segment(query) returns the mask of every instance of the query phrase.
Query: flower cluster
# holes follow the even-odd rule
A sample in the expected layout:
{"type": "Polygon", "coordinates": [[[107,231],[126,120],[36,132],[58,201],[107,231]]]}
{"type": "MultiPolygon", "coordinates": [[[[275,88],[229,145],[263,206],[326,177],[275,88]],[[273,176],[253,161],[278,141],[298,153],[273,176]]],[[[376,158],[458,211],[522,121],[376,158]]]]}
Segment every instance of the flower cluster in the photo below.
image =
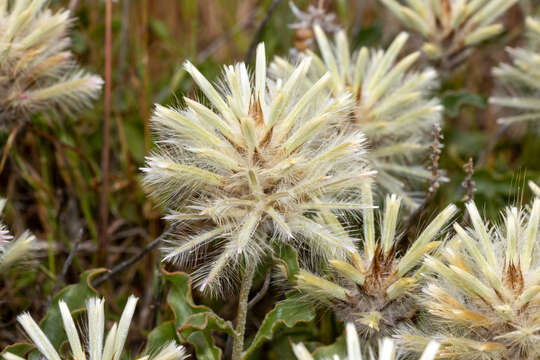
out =
{"type": "MultiPolygon", "coordinates": [[[[482,220],[475,204],[471,202],[466,205],[472,226],[468,231],[457,224],[453,225],[457,235],[442,252],[443,260],[431,257],[425,261],[425,267],[434,273],[424,291],[424,303],[429,315],[424,323],[431,338],[441,343],[440,354],[441,358],[506,360],[515,359],[532,360],[540,357],[540,263],[538,253],[540,249],[540,198],[536,198],[530,208],[522,209],[511,207],[507,209],[504,218],[504,226],[491,227],[482,220]]],[[[402,335],[405,343],[412,349],[420,350],[429,339],[417,334],[402,335]]]]}
{"type": "Polygon", "coordinates": [[[68,33],[72,23],[67,10],[54,13],[45,7],[48,1],[22,0],[13,1],[2,0],[0,6],[0,129],[10,128],[14,123],[23,121],[31,114],[56,105],[68,113],[80,109],[98,96],[103,82],[99,76],[88,74],[78,68],[69,49],[70,43],[68,33]]]}
{"type": "MultiPolygon", "coordinates": [[[[372,351],[369,352],[369,356],[363,357],[362,354],[370,346],[366,346],[363,351],[360,343],[358,334],[355,327],[352,323],[347,323],[346,328],[346,338],[347,356],[343,358],[336,354],[333,355],[332,359],[335,360],[345,359],[350,360],[361,360],[365,358],[372,360],[394,360],[397,358],[396,353],[396,349],[394,343],[390,338],[384,338],[379,344],[378,358],[377,356],[376,358],[372,351]]],[[[313,360],[314,358],[302,343],[293,344],[293,350],[298,360],[313,360]]],[[[419,360],[434,360],[440,345],[435,342],[429,343],[419,360]]]]}
{"type": "Polygon", "coordinates": [[[500,117],[499,122],[505,124],[510,124],[518,122],[536,122],[540,121],[540,100],[538,97],[540,93],[540,75],[537,70],[540,65],[540,20],[532,18],[527,18],[526,25],[529,33],[530,45],[528,48],[511,48],[507,50],[512,59],[512,64],[501,64],[492,71],[494,75],[502,86],[508,89],[507,95],[490,97],[490,103],[518,112],[520,114],[501,118],[500,117]]]}
{"type": "Polygon", "coordinates": [[[304,92],[303,80],[310,68],[311,59],[305,58],[288,76],[274,82],[268,79],[264,46],[260,44],[257,50],[255,75],[251,82],[245,63],[225,67],[221,93],[189,62],[184,67],[206,96],[213,108],[188,98],[184,98],[187,108],[180,110],[157,106],[152,120],[158,135],[157,150],[147,160],[144,182],[149,194],[166,205],[171,214],[166,219],[182,226],[184,232],[169,240],[165,252],[165,260],[182,262],[197,259],[199,250],[206,252],[205,263],[197,268],[194,277],[203,289],[219,290],[224,283],[231,282],[238,265],[257,262],[271,251],[273,243],[285,242],[309,248],[315,256],[342,257],[355,247],[338,215],[361,208],[359,187],[372,173],[366,169],[363,144],[364,136],[356,131],[335,135],[336,120],[346,117],[353,105],[350,94],[328,98],[325,88],[332,78],[329,74],[324,75],[304,92]]]}
{"type": "Polygon", "coordinates": [[[470,53],[471,48],[488,39],[495,37],[504,30],[501,24],[495,23],[500,16],[519,0],[430,0],[426,1],[418,0],[409,0],[404,4],[398,0],[380,0],[405,26],[421,35],[425,40],[422,50],[429,59],[440,61],[441,69],[450,70],[461,63],[470,53]]]}
{"type": "MultiPolygon", "coordinates": [[[[376,234],[374,210],[370,208],[363,210],[363,252],[356,252],[350,255],[348,261],[337,259],[329,260],[335,276],[331,278],[322,278],[302,269],[297,277],[297,289],[316,300],[326,302],[343,321],[353,322],[365,337],[372,340],[392,334],[396,331],[397,326],[410,320],[417,310],[415,299],[410,295],[418,286],[422,273],[421,263],[425,255],[433,252],[439,245],[441,241],[434,241],[458,209],[453,205],[448,206],[422,232],[403,255],[398,256],[398,243],[397,228],[400,200],[396,195],[387,196],[384,213],[380,214],[382,219],[378,241],[376,234]]],[[[372,203],[370,186],[364,186],[364,200],[367,205],[372,203]]]]}
{"type": "MultiPolygon", "coordinates": [[[[26,232],[19,236],[14,240],[6,226],[0,222],[0,274],[21,260],[28,256],[34,245],[35,237],[28,232],[26,232]]],[[[6,203],[5,199],[0,199],[0,213],[1,213],[6,203]]]]}
{"type": "MultiPolygon", "coordinates": [[[[87,301],[86,307],[88,319],[86,327],[88,332],[85,338],[87,342],[87,349],[83,346],[69,308],[65,302],[60,301],[59,305],[63,326],[69,343],[72,359],[77,360],[85,360],[87,357],[92,360],[118,360],[123,358],[123,350],[137,302],[137,298],[130,296],[118,323],[113,324],[106,337],[104,333],[105,324],[104,299],[92,298],[87,301]]],[[[43,357],[48,360],[58,360],[62,359],[47,336],[27,312],[18,316],[18,321],[43,357]]],[[[137,360],[181,360],[186,358],[184,348],[172,342],[163,346],[155,355],[138,357],[137,360]]],[[[25,360],[19,356],[8,352],[1,355],[7,360],[25,360]]]]}
{"type": "MultiPolygon", "coordinates": [[[[329,72],[331,78],[326,87],[329,95],[339,98],[345,94],[352,96],[355,102],[355,109],[348,116],[334,119],[339,132],[360,131],[366,135],[370,149],[368,156],[372,168],[378,172],[376,183],[388,193],[395,193],[402,197],[407,207],[415,207],[418,197],[409,190],[416,180],[425,180],[431,178],[431,173],[422,166],[431,141],[430,131],[441,119],[442,108],[437,99],[431,97],[430,93],[437,85],[437,73],[433,70],[413,71],[412,68],[420,53],[413,53],[398,60],[399,55],[408,38],[408,34],[402,33],[396,38],[386,51],[362,48],[352,55],[344,30],[336,34],[334,44],[330,43],[321,27],[315,26],[315,35],[323,59],[310,51],[306,53],[313,58],[314,65],[303,82],[305,86],[310,86],[324,74],[329,72]]],[[[291,73],[295,67],[284,59],[278,57],[270,66],[274,77],[279,78],[291,73]]]]}

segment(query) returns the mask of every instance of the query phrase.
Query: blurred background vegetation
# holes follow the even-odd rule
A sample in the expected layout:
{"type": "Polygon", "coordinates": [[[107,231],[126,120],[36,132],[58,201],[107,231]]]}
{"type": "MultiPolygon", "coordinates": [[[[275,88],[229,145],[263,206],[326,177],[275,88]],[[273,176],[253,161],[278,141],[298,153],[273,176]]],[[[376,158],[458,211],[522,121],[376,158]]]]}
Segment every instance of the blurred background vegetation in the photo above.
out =
{"type": "MultiPolygon", "coordinates": [[[[202,96],[193,90],[193,83],[181,67],[186,58],[198,65],[202,73],[210,79],[218,79],[222,65],[243,60],[252,44],[262,40],[266,43],[267,55],[287,55],[294,42],[294,31],[287,26],[295,20],[286,0],[120,0],[113,3],[112,34],[111,160],[108,233],[107,247],[99,249],[98,220],[101,181],[100,154],[102,149],[103,97],[95,105],[75,118],[68,118],[56,113],[41,114],[29,125],[24,126],[13,139],[7,134],[0,135],[1,149],[14,142],[0,177],[0,194],[9,200],[4,220],[16,234],[28,228],[40,239],[39,255],[33,271],[5,279],[0,289],[0,303],[3,317],[0,322],[0,348],[22,339],[16,330],[15,315],[29,309],[37,318],[45,313],[50,295],[62,285],[77,282],[81,271],[100,267],[109,268],[133,255],[162,232],[164,228],[161,209],[147,199],[140,187],[140,168],[152,146],[149,121],[154,103],[182,106],[183,95],[202,96]],[[74,261],[62,280],[62,268],[70,251],[77,242],[78,247],[74,261]],[[274,13],[260,26],[272,6],[274,13]]],[[[476,201],[489,215],[496,217],[505,204],[524,202],[530,193],[523,187],[528,179],[540,179],[540,144],[538,134],[520,125],[501,130],[496,123],[498,113],[487,104],[487,99],[495,90],[491,70],[498,62],[508,60],[503,48],[524,42],[522,6],[530,6],[530,1],[524,1],[506,14],[504,20],[506,32],[482,46],[454,73],[444,75],[439,94],[445,107],[444,148],[440,167],[445,169],[449,182],[442,184],[435,198],[418,217],[424,225],[433,212],[452,201],[461,205],[466,192],[462,185],[466,175],[463,167],[472,156],[475,165],[476,201]]],[[[133,293],[142,298],[131,339],[136,348],[143,347],[142,339],[155,324],[158,307],[164,308],[158,255],[155,251],[140,262],[104,284],[99,291],[108,298],[113,312],[121,312],[114,306],[133,293]]],[[[386,46],[401,29],[399,23],[375,0],[325,0],[324,7],[337,14],[336,22],[348,31],[353,46],[386,46]]],[[[98,74],[104,74],[105,48],[105,0],[51,0],[51,8],[70,7],[75,17],[72,35],[74,51],[83,67],[98,74]]],[[[330,343],[337,332],[327,313],[318,319],[319,341],[330,343]]],[[[195,295],[197,301],[213,305],[227,319],[234,317],[235,296],[227,304],[195,295]]],[[[257,305],[263,317],[272,301],[264,301],[257,305]]],[[[319,1],[296,0],[295,4],[302,9],[319,1]]],[[[269,291],[268,298],[280,296],[284,289],[276,288],[269,291]]],[[[250,327],[260,323],[256,310],[250,327]]],[[[415,48],[415,40],[408,45],[415,48]]]]}

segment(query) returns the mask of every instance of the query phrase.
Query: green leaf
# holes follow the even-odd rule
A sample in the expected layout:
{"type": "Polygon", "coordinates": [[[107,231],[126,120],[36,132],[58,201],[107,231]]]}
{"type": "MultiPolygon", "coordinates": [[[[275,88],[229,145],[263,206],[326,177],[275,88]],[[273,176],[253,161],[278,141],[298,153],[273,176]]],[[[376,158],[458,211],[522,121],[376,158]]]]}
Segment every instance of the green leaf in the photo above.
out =
{"type": "Polygon", "coordinates": [[[442,98],[442,102],[444,106],[446,114],[450,117],[454,117],[458,116],[461,109],[466,106],[473,106],[477,108],[482,109],[486,108],[487,104],[486,99],[481,96],[477,94],[472,93],[465,90],[460,90],[456,91],[449,91],[443,94],[442,98]]]}
{"type": "Polygon", "coordinates": [[[2,352],[0,352],[0,355],[5,353],[8,352],[21,357],[25,358],[28,353],[34,349],[33,345],[28,344],[18,343],[17,344],[13,344],[8,346],[4,348],[2,352]]]}
{"type": "Polygon", "coordinates": [[[355,48],[362,46],[369,46],[379,42],[382,38],[382,30],[380,25],[375,25],[371,26],[365,27],[358,31],[354,37],[354,42],[355,48]]]}
{"type": "MultiPolygon", "coordinates": [[[[183,341],[193,345],[198,360],[217,360],[221,359],[222,352],[220,348],[216,346],[212,334],[215,331],[221,331],[232,335],[234,332],[231,323],[221,318],[217,315],[208,307],[195,304],[192,297],[191,282],[188,274],[179,272],[171,273],[163,271],[163,277],[171,286],[167,299],[170,307],[174,315],[174,324],[177,331],[183,341]]],[[[156,339],[160,336],[164,336],[169,329],[163,329],[161,333],[153,334],[156,339]]]]}
{"type": "Polygon", "coordinates": [[[276,261],[280,263],[282,269],[286,275],[288,280],[292,283],[296,283],[296,276],[298,273],[300,268],[298,260],[298,255],[295,249],[288,245],[276,245],[274,251],[274,256],[276,261]]]}
{"type": "Polygon", "coordinates": [[[144,353],[150,354],[154,353],[163,346],[168,343],[172,341],[177,342],[178,340],[176,329],[174,321],[170,320],[162,323],[157,327],[150,332],[147,339],[147,345],[144,353]]]}
{"type": "Polygon", "coordinates": [[[222,355],[221,349],[215,345],[212,335],[212,331],[218,331],[226,333],[232,336],[234,335],[234,330],[230,321],[226,321],[219,317],[213,313],[208,312],[204,313],[198,313],[190,316],[186,319],[186,323],[180,328],[178,330],[183,340],[191,344],[194,348],[197,355],[197,359],[206,360],[221,359],[222,355]]]}
{"type": "Polygon", "coordinates": [[[315,313],[312,304],[305,302],[300,299],[300,294],[293,292],[288,294],[287,298],[277,303],[272,311],[267,314],[253,340],[248,348],[245,352],[245,356],[247,357],[266,341],[271,339],[276,332],[284,328],[292,328],[299,323],[311,322],[315,317],[315,313]]]}
{"type": "Polygon", "coordinates": [[[67,340],[63,326],[61,315],[58,304],[60,300],[64,301],[72,312],[81,312],[86,306],[86,301],[90,298],[99,295],[96,289],[91,286],[93,278],[107,270],[105,269],[94,269],[85,272],[81,275],[79,283],[67,286],[61,290],[54,296],[50,306],[44,318],[40,323],[40,327],[48,337],[55,348],[58,349],[63,341],[67,340]]]}
{"type": "Polygon", "coordinates": [[[341,359],[347,358],[347,348],[345,331],[340,337],[336,339],[335,343],[331,344],[332,345],[318,347],[313,353],[313,356],[315,360],[332,359],[336,355],[341,359]]]}
{"type": "Polygon", "coordinates": [[[191,281],[188,274],[180,272],[169,273],[163,270],[163,277],[166,282],[170,284],[170,289],[167,297],[167,301],[174,315],[176,329],[182,327],[185,323],[187,318],[193,314],[213,311],[211,309],[203,305],[196,305],[193,300],[192,295],[191,281]]]}

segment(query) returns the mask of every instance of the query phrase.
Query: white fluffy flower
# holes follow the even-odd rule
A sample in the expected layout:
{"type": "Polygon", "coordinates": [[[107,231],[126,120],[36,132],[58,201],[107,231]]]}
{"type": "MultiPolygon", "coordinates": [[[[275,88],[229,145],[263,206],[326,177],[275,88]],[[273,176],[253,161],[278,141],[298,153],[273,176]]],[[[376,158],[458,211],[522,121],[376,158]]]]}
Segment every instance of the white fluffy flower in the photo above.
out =
{"type": "MultiPolygon", "coordinates": [[[[442,231],[458,210],[455,205],[450,205],[439,214],[418,236],[408,249],[402,254],[398,253],[399,236],[397,232],[398,216],[401,201],[395,194],[386,198],[385,209],[376,216],[371,208],[363,209],[363,249],[350,255],[348,261],[333,258],[329,261],[333,273],[323,278],[302,269],[297,277],[297,288],[312,299],[329,305],[341,320],[354,323],[364,338],[373,341],[394,334],[399,325],[408,323],[410,319],[418,310],[418,305],[413,295],[422,279],[424,269],[420,266],[425,256],[435,251],[440,244],[437,239],[442,231]],[[381,218],[380,231],[375,228],[375,218],[381,218]]],[[[370,206],[373,202],[370,186],[365,186],[364,202],[370,206]]]]}
{"type": "MultiPolygon", "coordinates": [[[[432,127],[441,120],[442,107],[436,98],[432,97],[431,91],[438,86],[437,73],[432,69],[413,71],[413,67],[420,53],[411,53],[398,61],[398,57],[409,36],[405,33],[400,34],[386,50],[362,48],[352,54],[344,30],[336,33],[334,44],[330,42],[322,29],[315,25],[315,35],[322,58],[307,50],[307,54],[313,58],[313,64],[303,84],[306,88],[310,86],[326,73],[330,73],[330,80],[325,87],[330,95],[338,98],[346,94],[352,96],[355,102],[355,108],[348,116],[334,119],[340,133],[360,131],[366,135],[370,149],[368,156],[372,168],[378,172],[376,183],[388,193],[395,193],[402,197],[407,207],[414,207],[419,197],[414,191],[419,181],[431,178],[431,174],[422,165],[425,160],[432,138],[430,134],[432,127]]],[[[271,65],[270,70],[277,79],[288,75],[295,69],[294,65],[281,58],[276,58],[271,65]]]]}
{"type": "MultiPolygon", "coordinates": [[[[34,246],[35,242],[35,237],[28,232],[25,232],[14,240],[6,226],[0,222],[0,273],[6,270],[20,261],[28,257],[34,246]]],[[[0,214],[5,206],[6,200],[4,199],[0,199],[0,214]]]]}
{"type": "Polygon", "coordinates": [[[169,239],[165,252],[165,261],[196,261],[198,252],[210,249],[194,276],[203,289],[218,290],[234,278],[234,271],[245,262],[257,262],[272,251],[273,244],[282,242],[309,249],[314,256],[339,257],[355,248],[339,218],[340,214],[361,208],[359,187],[372,173],[366,170],[363,145],[365,136],[356,131],[333,136],[336,121],[351,112],[352,102],[349,94],[328,98],[325,88],[331,78],[327,73],[306,90],[302,85],[312,59],[306,58],[287,76],[274,82],[268,80],[264,44],[259,44],[254,79],[250,79],[245,63],[224,67],[225,76],[219,92],[189,61],[185,67],[209,101],[211,107],[185,97],[187,107],[181,110],[157,106],[152,120],[158,135],[157,150],[147,159],[144,182],[149,193],[171,212],[168,217],[182,233],[175,239],[169,239]]]}
{"type": "Polygon", "coordinates": [[[442,252],[443,260],[428,256],[424,265],[436,275],[430,279],[425,289],[424,305],[429,315],[423,322],[427,337],[415,333],[403,335],[404,342],[412,349],[420,350],[430,337],[441,343],[440,357],[444,358],[468,360],[486,359],[493,360],[537,360],[540,355],[540,198],[536,198],[530,206],[524,209],[510,207],[506,209],[503,226],[492,226],[483,221],[475,204],[471,202],[466,205],[472,227],[467,230],[455,223],[456,236],[442,252]]]}
{"type": "MultiPolygon", "coordinates": [[[[365,345],[363,350],[360,344],[360,340],[355,327],[351,322],[346,325],[346,334],[347,356],[346,358],[342,358],[338,355],[333,355],[332,360],[364,360],[362,353],[366,354],[366,350],[369,346],[365,345]]],[[[384,338],[379,344],[379,348],[378,357],[374,355],[372,351],[370,351],[366,359],[373,360],[394,360],[397,358],[396,353],[396,349],[393,341],[388,338],[384,338]]],[[[293,350],[298,360],[314,360],[313,356],[302,343],[293,344],[293,350]]],[[[438,350],[439,344],[435,342],[430,342],[419,360],[434,360],[438,350]]]]}
{"type": "Polygon", "coordinates": [[[48,0],[0,0],[0,129],[8,127],[14,123],[26,119],[29,114],[56,105],[69,112],[83,108],[99,95],[103,81],[99,76],[88,74],[78,68],[69,50],[70,40],[68,34],[72,23],[67,10],[54,13],[46,7],[48,0]]]}
{"type": "MultiPolygon", "coordinates": [[[[507,50],[512,59],[512,64],[501,64],[492,71],[499,82],[500,86],[507,89],[507,94],[493,97],[490,98],[490,103],[509,109],[517,113],[507,117],[500,118],[499,122],[505,124],[510,124],[518,122],[533,122],[540,125],[540,73],[537,71],[540,66],[540,19],[527,18],[526,22],[530,43],[528,47],[524,48],[510,48],[507,50]]],[[[540,129],[539,125],[536,129],[540,129]]]]}
{"type": "Polygon", "coordinates": [[[501,24],[495,23],[500,16],[519,0],[408,0],[404,1],[394,0],[380,0],[406,27],[420,34],[425,40],[423,50],[426,55],[433,60],[440,61],[439,65],[446,70],[451,70],[468,56],[472,47],[499,34],[504,30],[501,24]]]}
{"type": "MultiPolygon", "coordinates": [[[[118,360],[122,358],[124,345],[126,341],[130,325],[136,306],[137,298],[130,296],[118,323],[114,323],[106,336],[104,332],[105,324],[104,299],[92,298],[87,301],[88,322],[86,326],[88,332],[83,340],[87,341],[86,349],[83,345],[70,311],[65,302],[60,301],[59,306],[63,324],[71,350],[71,355],[74,360],[86,360],[87,356],[91,360],[118,360]]],[[[27,312],[18,316],[19,322],[42,356],[48,360],[61,360],[60,356],[46,335],[27,312]]],[[[156,360],[181,360],[186,358],[184,348],[173,343],[168,343],[150,358],[156,360]]],[[[7,360],[19,360],[23,359],[10,353],[1,355],[7,360]]],[[[142,356],[137,360],[148,360],[150,356],[142,356]]]]}

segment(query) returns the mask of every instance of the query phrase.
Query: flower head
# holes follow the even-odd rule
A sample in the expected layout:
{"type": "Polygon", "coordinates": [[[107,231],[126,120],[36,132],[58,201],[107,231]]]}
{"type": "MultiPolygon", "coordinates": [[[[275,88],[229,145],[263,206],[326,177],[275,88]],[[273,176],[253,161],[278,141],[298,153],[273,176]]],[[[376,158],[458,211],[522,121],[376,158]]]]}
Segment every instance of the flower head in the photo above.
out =
{"type": "Polygon", "coordinates": [[[330,78],[329,74],[324,76],[306,91],[300,85],[311,64],[309,57],[301,62],[291,75],[275,82],[267,81],[265,52],[262,44],[258,47],[254,81],[250,80],[245,64],[225,67],[225,78],[219,93],[189,61],[185,67],[214,108],[185,97],[186,109],[178,110],[157,105],[153,120],[154,127],[158,133],[158,149],[148,158],[144,181],[149,193],[169,209],[168,219],[177,224],[176,228],[187,231],[170,240],[165,250],[165,261],[182,261],[197,258],[197,252],[207,249],[203,265],[196,270],[195,277],[203,289],[218,290],[241,262],[256,262],[271,251],[273,243],[282,241],[311,249],[314,255],[338,257],[355,248],[353,242],[338,219],[338,215],[362,207],[358,189],[371,173],[365,167],[362,133],[354,132],[331,137],[335,119],[346,116],[352,105],[350,95],[328,98],[324,89],[330,78]],[[194,235],[185,229],[196,228],[194,235]]]}
{"type": "MultiPolygon", "coordinates": [[[[343,321],[353,322],[365,337],[372,340],[393,334],[400,323],[406,323],[414,314],[417,309],[414,298],[410,296],[418,286],[424,269],[418,267],[425,255],[434,251],[439,245],[441,241],[434,241],[440,232],[456,212],[457,208],[453,205],[448,206],[421,233],[403,255],[398,254],[397,224],[400,200],[396,195],[387,197],[379,233],[379,240],[376,239],[375,218],[373,209],[363,209],[363,228],[364,232],[363,249],[350,255],[348,261],[334,259],[329,262],[334,271],[332,279],[322,278],[302,269],[297,277],[297,285],[298,289],[315,300],[327,303],[343,321]]],[[[370,186],[364,186],[364,200],[367,204],[372,203],[370,186]]]]}
{"type": "Polygon", "coordinates": [[[99,76],[90,75],[78,69],[69,49],[70,41],[68,35],[72,22],[69,17],[69,11],[65,10],[55,13],[45,7],[48,1],[42,0],[21,0],[13,1],[5,0],[0,2],[0,129],[8,127],[17,121],[23,120],[33,113],[55,105],[68,112],[79,109],[89,104],[90,100],[98,97],[103,81],[99,76]]]}
{"type": "MultiPolygon", "coordinates": [[[[326,87],[331,96],[339,97],[349,93],[355,101],[355,107],[348,117],[341,117],[336,125],[341,132],[360,131],[366,135],[371,150],[368,155],[372,168],[378,172],[376,183],[389,193],[396,193],[402,197],[407,206],[414,207],[416,202],[415,195],[409,191],[415,180],[427,180],[432,174],[421,166],[431,142],[430,130],[440,121],[442,108],[438,101],[430,96],[431,90],[437,86],[437,74],[432,68],[419,72],[410,70],[418,57],[418,53],[413,53],[398,61],[398,56],[408,37],[405,33],[400,34],[386,51],[363,48],[351,55],[345,32],[340,30],[336,35],[334,44],[330,43],[323,30],[315,25],[315,35],[323,59],[308,51],[314,62],[304,86],[309,86],[328,71],[331,78],[326,87]]],[[[278,57],[271,65],[271,70],[276,77],[281,77],[292,72],[295,66],[278,57]]]]}
{"type": "MultiPolygon", "coordinates": [[[[309,5],[306,11],[302,11],[291,1],[289,1],[289,5],[292,12],[296,18],[296,22],[289,25],[289,27],[296,30],[295,39],[295,51],[304,51],[308,48],[311,48],[313,44],[313,29],[315,25],[320,26],[325,31],[329,33],[333,33],[339,30],[339,26],[335,25],[335,14],[327,12],[322,5],[322,1],[319,1],[319,6],[309,5]]],[[[293,55],[298,55],[297,53],[293,53],[293,55]]]]}
{"type": "MultiPolygon", "coordinates": [[[[92,298],[88,300],[86,305],[88,317],[87,330],[87,348],[83,346],[69,308],[65,302],[59,301],[59,307],[63,325],[70,347],[72,358],[76,360],[86,360],[87,356],[92,360],[118,360],[122,358],[124,345],[126,341],[130,325],[136,306],[137,298],[130,296],[118,323],[113,324],[106,337],[104,333],[105,324],[104,299],[92,298]]],[[[45,333],[27,312],[18,316],[18,321],[43,357],[48,360],[61,360],[60,356],[45,333]]],[[[186,358],[184,348],[173,343],[168,343],[150,359],[157,360],[181,360],[186,358]]],[[[20,360],[20,357],[8,353],[1,355],[7,360],[20,360]]],[[[138,357],[138,360],[149,360],[149,356],[138,357]]]]}
{"type": "MultiPolygon", "coordinates": [[[[14,240],[6,226],[0,222],[0,274],[6,270],[28,256],[29,252],[33,249],[35,241],[35,237],[28,232],[26,232],[19,236],[14,240]]],[[[0,199],[0,213],[1,213],[6,203],[5,199],[0,199]]]]}
{"type": "Polygon", "coordinates": [[[420,34],[424,39],[423,51],[429,59],[436,60],[443,69],[450,70],[465,60],[470,53],[471,48],[486,40],[495,37],[503,31],[503,25],[495,23],[500,16],[519,0],[431,0],[427,1],[417,0],[408,0],[405,4],[398,0],[380,0],[406,27],[420,34]]]}
{"type": "MultiPolygon", "coordinates": [[[[370,346],[367,345],[362,349],[357,331],[353,323],[347,323],[346,328],[346,335],[347,357],[343,359],[352,360],[361,360],[365,358],[361,355],[370,346]]],[[[397,359],[395,346],[393,341],[388,338],[384,338],[379,344],[379,356],[376,358],[371,350],[367,358],[371,360],[393,360],[397,359]]],[[[293,344],[293,350],[298,360],[312,360],[314,359],[303,343],[293,344]]],[[[440,344],[434,342],[429,343],[421,357],[420,360],[434,360],[440,344]]],[[[339,355],[335,354],[332,358],[334,360],[338,360],[342,359],[339,355]]]]}
{"type": "MultiPolygon", "coordinates": [[[[537,254],[540,250],[540,198],[536,198],[530,208],[524,209],[509,206],[504,217],[504,226],[491,227],[483,221],[475,204],[471,202],[466,205],[473,228],[466,230],[456,223],[454,227],[457,234],[442,253],[444,259],[427,258],[424,265],[435,274],[424,290],[425,297],[424,304],[430,316],[425,321],[430,336],[441,343],[440,357],[445,358],[470,360],[477,359],[518,359],[529,360],[538,359],[540,354],[540,258],[537,254]]],[[[404,342],[412,348],[419,349],[428,340],[417,334],[403,335],[404,342]]]]}
{"type": "MultiPolygon", "coordinates": [[[[490,98],[490,103],[506,108],[511,109],[519,114],[516,115],[500,118],[499,122],[505,124],[510,124],[518,122],[533,122],[540,124],[540,101],[538,97],[540,93],[540,75],[537,70],[540,65],[540,19],[528,18],[526,23],[530,40],[530,45],[526,48],[510,48],[507,50],[511,57],[513,64],[501,64],[493,70],[493,73],[502,86],[508,89],[508,95],[496,96],[490,98]]],[[[540,126],[536,127],[540,130],[540,126]]]]}

